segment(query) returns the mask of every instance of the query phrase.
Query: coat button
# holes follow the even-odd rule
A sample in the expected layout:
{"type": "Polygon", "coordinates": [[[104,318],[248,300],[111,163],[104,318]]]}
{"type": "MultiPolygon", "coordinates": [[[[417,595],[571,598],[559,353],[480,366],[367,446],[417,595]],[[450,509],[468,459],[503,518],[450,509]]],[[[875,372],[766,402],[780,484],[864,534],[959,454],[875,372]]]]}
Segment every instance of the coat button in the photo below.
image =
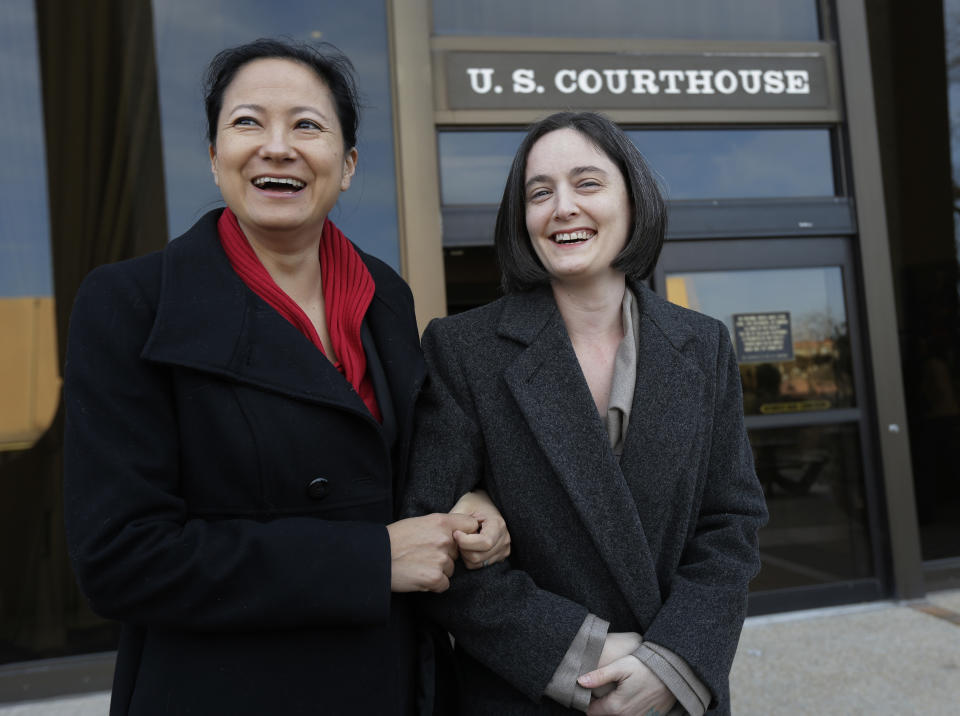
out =
{"type": "Polygon", "coordinates": [[[309,483],[307,490],[310,497],[314,499],[322,499],[326,497],[329,491],[329,481],[325,478],[320,477],[313,480],[309,483]]]}

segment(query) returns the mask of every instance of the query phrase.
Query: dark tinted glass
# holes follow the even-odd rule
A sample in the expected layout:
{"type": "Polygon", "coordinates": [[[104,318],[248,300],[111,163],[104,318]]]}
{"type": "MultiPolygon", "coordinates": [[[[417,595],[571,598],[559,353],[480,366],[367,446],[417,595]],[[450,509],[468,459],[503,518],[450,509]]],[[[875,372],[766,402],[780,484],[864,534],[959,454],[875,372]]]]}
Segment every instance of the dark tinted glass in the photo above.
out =
{"type": "MultiPolygon", "coordinates": [[[[6,0],[0,4],[0,148],[5,158],[0,164],[0,664],[114,649],[117,628],[94,617],[73,585],[63,537],[61,476],[62,462],[55,431],[47,431],[58,408],[61,386],[56,334],[48,194],[45,127],[42,103],[37,21],[34,0],[6,0]],[[29,449],[45,434],[46,438],[34,449],[29,449]]],[[[57,130],[70,139],[80,135],[72,116],[56,117],[57,130]]],[[[32,697],[19,682],[13,695],[0,693],[0,701],[32,697]]],[[[79,116],[90,111],[85,103],[74,107],[79,116]]],[[[79,183],[74,191],[85,191],[79,183]]]]}
{"type": "Polygon", "coordinates": [[[854,424],[800,428],[753,430],[749,434],[758,476],[764,488],[770,515],[769,524],[759,532],[762,571],[750,585],[753,591],[820,585],[874,576],[873,560],[868,531],[858,430],[854,424]]]}
{"type": "MultiPolygon", "coordinates": [[[[950,127],[949,144],[952,169],[952,187],[937,188],[937,179],[920,184],[925,190],[916,192],[916,171],[900,172],[903,187],[900,191],[902,251],[896,261],[900,270],[898,297],[902,357],[917,508],[923,559],[928,560],[960,559],[960,367],[960,0],[943,0],[947,83],[946,96],[950,127]],[[923,227],[918,227],[906,217],[925,212],[923,227]],[[952,212],[952,227],[939,222],[952,212]]],[[[937,159],[941,146],[946,150],[947,138],[936,131],[924,139],[920,157],[913,157],[913,166],[927,170],[930,177],[942,177],[937,159]]],[[[915,128],[940,128],[937,112],[931,111],[926,119],[917,119],[898,134],[900,144],[915,152],[912,141],[915,128]]],[[[925,108],[939,109],[941,99],[918,94],[925,108]]],[[[921,71],[938,71],[936,55],[931,53],[921,71]]],[[[937,31],[935,11],[925,15],[932,30],[937,31]]],[[[934,80],[924,85],[930,93],[941,91],[934,80]]],[[[916,70],[910,59],[899,60],[912,73],[916,70]]]]}
{"type": "MultiPolygon", "coordinates": [[[[638,146],[657,176],[668,199],[701,199],[823,197],[835,195],[833,159],[829,129],[659,129],[627,131],[628,135],[638,146]]],[[[523,137],[522,131],[443,131],[438,135],[442,199],[445,205],[499,203],[513,156],[523,137]]]]}
{"type": "Polygon", "coordinates": [[[580,0],[483,0],[438,0],[433,3],[434,33],[440,35],[487,35],[615,38],[674,38],[758,41],[779,40],[803,41],[818,40],[820,35],[816,0],[597,0],[587,3],[580,0]]]}
{"type": "Polygon", "coordinates": [[[725,323],[737,348],[744,393],[745,414],[771,415],[851,407],[855,405],[852,363],[841,267],[834,266],[768,270],[718,271],[669,274],[666,278],[667,298],[673,302],[713,316],[725,323]]]}
{"type": "Polygon", "coordinates": [[[359,163],[351,188],[343,194],[330,216],[351,240],[397,268],[399,263],[393,135],[385,3],[380,0],[354,0],[348,3],[325,3],[320,13],[314,5],[299,3],[269,3],[238,0],[229,3],[218,0],[167,0],[153,3],[154,10],[169,227],[172,237],[184,232],[202,213],[223,203],[211,177],[200,86],[203,70],[216,51],[261,37],[284,36],[300,42],[328,41],[340,48],[355,64],[363,105],[358,143],[359,163]]]}

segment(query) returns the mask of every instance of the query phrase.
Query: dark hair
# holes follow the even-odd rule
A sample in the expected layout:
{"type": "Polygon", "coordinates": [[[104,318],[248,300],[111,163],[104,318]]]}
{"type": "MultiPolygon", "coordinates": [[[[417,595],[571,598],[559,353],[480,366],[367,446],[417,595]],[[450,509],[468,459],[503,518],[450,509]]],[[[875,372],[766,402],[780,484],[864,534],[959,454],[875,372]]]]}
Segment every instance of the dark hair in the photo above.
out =
{"type": "Polygon", "coordinates": [[[222,50],[211,61],[206,71],[204,81],[204,99],[208,130],[208,137],[211,147],[215,145],[217,134],[217,122],[222,106],[224,93],[240,69],[253,60],[273,58],[285,59],[297,62],[313,70],[329,89],[333,98],[336,112],[344,139],[345,151],[356,146],[359,117],[359,99],[354,77],[354,69],[350,60],[331,44],[326,43],[316,46],[277,39],[262,38],[239,46],[222,50]]]}
{"type": "Polygon", "coordinates": [[[666,210],[663,198],[655,180],[642,155],[633,143],[615,123],[605,116],[590,112],[561,112],[549,116],[531,126],[515,154],[498,211],[495,228],[495,242],[504,292],[524,291],[550,282],[550,276],[535,253],[526,226],[525,175],[528,155],[534,144],[546,134],[561,129],[574,129],[588,139],[618,167],[624,180],[631,205],[631,225],[633,229],[624,248],[612,263],[613,267],[638,280],[646,278],[654,268],[662,247],[666,225],[666,210]]]}

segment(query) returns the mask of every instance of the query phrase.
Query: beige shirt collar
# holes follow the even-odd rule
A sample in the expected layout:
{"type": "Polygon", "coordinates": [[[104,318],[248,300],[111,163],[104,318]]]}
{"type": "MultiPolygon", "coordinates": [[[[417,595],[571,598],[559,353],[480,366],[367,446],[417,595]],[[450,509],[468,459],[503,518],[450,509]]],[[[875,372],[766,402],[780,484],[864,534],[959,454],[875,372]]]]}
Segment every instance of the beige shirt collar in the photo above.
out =
{"type": "Polygon", "coordinates": [[[619,457],[622,453],[635,391],[639,332],[639,304],[628,286],[624,292],[621,308],[624,336],[619,346],[615,357],[614,370],[607,411],[604,422],[613,452],[619,457]]]}

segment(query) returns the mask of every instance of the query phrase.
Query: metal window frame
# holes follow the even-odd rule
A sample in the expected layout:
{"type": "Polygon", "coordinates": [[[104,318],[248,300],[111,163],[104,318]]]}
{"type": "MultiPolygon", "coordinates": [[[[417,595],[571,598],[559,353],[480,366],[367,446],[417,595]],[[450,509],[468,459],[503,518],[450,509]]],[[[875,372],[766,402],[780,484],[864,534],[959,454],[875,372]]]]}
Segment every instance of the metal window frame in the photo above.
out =
{"type": "MultiPolygon", "coordinates": [[[[857,226],[853,203],[845,197],[826,197],[822,198],[770,199],[721,199],[675,200],[667,202],[669,216],[667,241],[695,240],[719,238],[768,237],[817,237],[855,234],[857,226]]],[[[443,220],[443,248],[492,245],[497,206],[490,204],[476,205],[443,205],[441,209],[443,220]]]]}

